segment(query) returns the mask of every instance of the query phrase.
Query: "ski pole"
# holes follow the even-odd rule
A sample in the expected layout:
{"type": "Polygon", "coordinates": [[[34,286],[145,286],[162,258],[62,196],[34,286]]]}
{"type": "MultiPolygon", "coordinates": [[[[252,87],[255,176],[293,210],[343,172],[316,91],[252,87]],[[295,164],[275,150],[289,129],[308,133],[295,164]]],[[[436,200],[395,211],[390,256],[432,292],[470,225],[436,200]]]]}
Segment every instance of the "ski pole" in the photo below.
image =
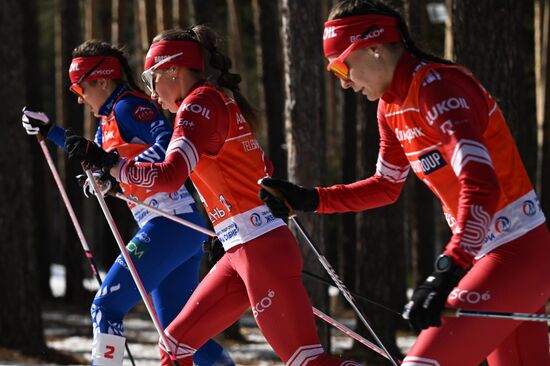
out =
{"type": "Polygon", "coordinates": [[[354,310],[361,321],[365,326],[376,342],[386,354],[389,361],[395,366],[397,366],[397,363],[376,334],[373,329],[355,303],[353,296],[351,294],[330,264],[323,255],[318,247],[314,243],[297,218],[295,212],[292,207],[284,197],[275,189],[262,185],[260,180],[260,185],[275,197],[281,200],[286,205],[289,210],[289,218],[294,224],[305,239],[319,260],[342,294],[354,310]]]}
{"type": "Polygon", "coordinates": [[[444,316],[449,317],[473,317],[482,318],[503,319],[525,321],[550,322],[550,316],[545,314],[527,313],[506,312],[488,311],[477,310],[459,309],[446,309],[443,314],[444,316]]]}
{"type": "MultiPolygon", "coordinates": [[[[393,313],[397,315],[398,315],[401,319],[402,315],[401,313],[386,306],[371,300],[362,295],[352,291],[349,291],[352,295],[359,299],[393,313]]],[[[334,286],[335,285],[333,281],[330,281],[322,277],[308,271],[304,270],[303,269],[302,274],[317,280],[325,284],[330,286],[334,286]]]]}
{"type": "MultiPolygon", "coordinates": [[[[89,247],[73,208],[62,182],[59,174],[48,149],[43,137],[38,133],[37,138],[44,155],[66,208],[74,227],[94,276],[100,287],[102,286],[102,280],[95,263],[94,257],[89,247]]],[[[135,366],[135,362],[132,354],[130,351],[128,343],[125,341],[125,347],[129,358],[133,366],[135,366]]]]}
{"type": "Polygon", "coordinates": [[[92,171],[88,167],[84,167],[84,170],[89,181],[96,193],[95,195],[118,245],[120,251],[126,263],[143,301],[158,333],[160,338],[164,345],[167,352],[175,366],[179,366],[171,350],[155,310],[139,276],[128,251],[120,234],[100,189],[93,175],[92,171]]]}
{"type": "MultiPolygon", "coordinates": [[[[131,198],[119,192],[115,192],[111,190],[108,194],[121,200],[139,205],[164,217],[194,229],[209,236],[213,237],[217,236],[215,232],[207,229],[188,221],[159,209],[151,206],[148,204],[133,198],[131,198]]],[[[355,332],[316,308],[312,306],[313,314],[330,324],[361,343],[372,349],[387,358],[388,356],[377,346],[373,344],[355,332]]],[[[303,274],[315,276],[304,271],[303,274]]]]}
{"type": "MultiPolygon", "coordinates": [[[[320,310],[314,307],[313,306],[313,311],[315,315],[329,324],[333,326],[352,338],[384,357],[389,359],[387,354],[381,348],[374,344],[370,342],[360,335],[337,321],[320,310]]],[[[397,362],[401,363],[400,361],[397,362]]]]}
{"type": "Polygon", "coordinates": [[[201,226],[189,221],[176,216],[138,200],[135,198],[129,197],[119,192],[115,192],[112,190],[107,193],[114,197],[129,203],[132,203],[145,208],[150,211],[158,214],[164,217],[200,232],[213,237],[217,236],[214,231],[205,228],[201,226]]]}

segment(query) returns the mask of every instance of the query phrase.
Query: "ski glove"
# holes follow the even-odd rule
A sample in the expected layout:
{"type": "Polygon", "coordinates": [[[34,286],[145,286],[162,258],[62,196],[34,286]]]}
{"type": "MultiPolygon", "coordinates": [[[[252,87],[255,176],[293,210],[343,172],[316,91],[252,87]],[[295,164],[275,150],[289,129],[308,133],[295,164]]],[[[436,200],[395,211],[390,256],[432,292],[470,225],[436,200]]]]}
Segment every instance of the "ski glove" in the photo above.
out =
{"type": "Polygon", "coordinates": [[[286,218],[291,215],[290,208],[285,204],[285,200],[290,205],[293,210],[308,212],[312,212],[316,210],[319,204],[319,197],[316,188],[306,188],[287,181],[270,178],[264,178],[258,183],[278,193],[277,198],[265,188],[260,189],[259,193],[259,197],[270,209],[274,216],[281,218],[286,218]]]}
{"type": "MultiPolygon", "coordinates": [[[[103,197],[107,194],[112,190],[116,192],[120,192],[120,187],[116,179],[106,172],[98,171],[93,172],[93,176],[98,186],[103,197]]],[[[88,198],[92,195],[95,195],[95,191],[86,174],[81,174],[76,176],[79,185],[83,190],[84,195],[88,198]]]]}
{"type": "Polygon", "coordinates": [[[466,274],[467,270],[461,268],[453,261],[451,261],[449,268],[442,272],[436,269],[422,284],[418,285],[414,291],[410,301],[405,307],[403,313],[403,318],[408,319],[412,327],[418,332],[431,326],[437,327],[441,325],[441,318],[446,302],[448,296],[461,279],[466,274]]]}
{"type": "Polygon", "coordinates": [[[25,129],[28,135],[37,135],[39,134],[46,138],[53,125],[48,116],[43,112],[35,111],[31,111],[24,107],[22,111],[23,112],[22,119],[22,125],[25,129]]]}
{"type": "Polygon", "coordinates": [[[94,168],[101,169],[107,171],[118,162],[119,156],[114,152],[107,152],[105,151],[93,142],[81,136],[77,135],[71,130],[67,129],[65,133],[65,149],[69,156],[69,159],[73,159],[87,164],[94,168]]]}
{"type": "Polygon", "coordinates": [[[209,260],[211,264],[215,264],[222,258],[225,253],[222,242],[217,238],[210,237],[203,242],[203,252],[207,255],[209,260]]]}

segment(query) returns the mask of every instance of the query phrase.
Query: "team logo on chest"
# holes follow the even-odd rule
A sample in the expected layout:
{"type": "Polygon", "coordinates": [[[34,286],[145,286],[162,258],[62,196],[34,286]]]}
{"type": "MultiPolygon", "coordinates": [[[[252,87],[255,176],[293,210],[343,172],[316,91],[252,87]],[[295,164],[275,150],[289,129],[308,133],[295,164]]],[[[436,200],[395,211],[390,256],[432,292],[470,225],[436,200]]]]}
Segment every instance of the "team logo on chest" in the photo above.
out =
{"type": "Polygon", "coordinates": [[[434,150],[418,157],[418,159],[410,162],[414,172],[419,173],[423,173],[425,176],[447,165],[446,161],[443,158],[438,150],[434,150]]]}

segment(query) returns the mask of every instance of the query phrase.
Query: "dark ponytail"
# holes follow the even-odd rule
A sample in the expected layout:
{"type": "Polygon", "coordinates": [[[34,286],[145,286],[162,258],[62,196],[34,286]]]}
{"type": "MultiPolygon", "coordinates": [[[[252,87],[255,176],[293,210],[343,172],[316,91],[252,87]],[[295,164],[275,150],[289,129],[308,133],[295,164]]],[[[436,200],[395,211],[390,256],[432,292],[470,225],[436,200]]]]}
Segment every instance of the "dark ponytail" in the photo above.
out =
{"type": "Polygon", "coordinates": [[[362,15],[373,14],[391,16],[396,18],[398,26],[405,48],[415,56],[422,60],[446,64],[454,64],[449,60],[445,59],[426,52],[417,47],[412,39],[407,25],[404,19],[399,12],[380,1],[374,0],[342,0],[333,6],[328,18],[329,20],[343,18],[356,15],[362,15]]]}
{"type": "Polygon", "coordinates": [[[214,84],[219,87],[230,90],[240,110],[253,131],[258,132],[259,126],[259,122],[253,108],[244,96],[240,93],[238,84],[242,81],[241,75],[228,71],[232,68],[232,63],[231,59],[220,51],[219,47],[221,40],[213,29],[204,25],[196,25],[185,30],[177,29],[173,29],[165,31],[158,35],[153,39],[153,43],[163,40],[185,40],[198,42],[208,52],[209,60],[209,66],[219,72],[214,84]]]}
{"type": "Polygon", "coordinates": [[[119,61],[125,76],[125,80],[115,80],[116,83],[127,83],[132,90],[144,93],[144,91],[138,86],[133,77],[133,73],[129,65],[127,57],[124,48],[115,46],[103,41],[92,39],[93,40],[88,40],[75,48],[72,53],[72,58],[81,57],[104,56],[111,56],[117,58],[119,61]]]}

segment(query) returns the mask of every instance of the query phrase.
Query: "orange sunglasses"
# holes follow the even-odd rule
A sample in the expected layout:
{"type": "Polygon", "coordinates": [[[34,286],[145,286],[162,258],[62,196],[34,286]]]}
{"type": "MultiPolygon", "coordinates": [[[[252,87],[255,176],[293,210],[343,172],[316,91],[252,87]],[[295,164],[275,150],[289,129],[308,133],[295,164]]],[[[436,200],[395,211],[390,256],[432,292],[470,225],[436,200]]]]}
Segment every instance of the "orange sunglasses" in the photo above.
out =
{"type": "Polygon", "coordinates": [[[70,88],[70,91],[77,95],[79,97],[83,98],[84,92],[82,87],[80,84],[96,70],[101,64],[105,59],[106,58],[101,58],[97,64],[93,66],[90,70],[80,77],[75,83],[71,84],[70,88]]]}
{"type": "Polygon", "coordinates": [[[327,67],[327,71],[331,72],[340,79],[344,81],[350,81],[349,68],[345,62],[345,60],[349,55],[350,53],[359,48],[359,46],[364,44],[369,39],[365,39],[365,36],[369,34],[375,27],[376,29],[376,24],[374,24],[362,34],[356,38],[356,40],[349,45],[338,57],[330,62],[327,67]]]}

